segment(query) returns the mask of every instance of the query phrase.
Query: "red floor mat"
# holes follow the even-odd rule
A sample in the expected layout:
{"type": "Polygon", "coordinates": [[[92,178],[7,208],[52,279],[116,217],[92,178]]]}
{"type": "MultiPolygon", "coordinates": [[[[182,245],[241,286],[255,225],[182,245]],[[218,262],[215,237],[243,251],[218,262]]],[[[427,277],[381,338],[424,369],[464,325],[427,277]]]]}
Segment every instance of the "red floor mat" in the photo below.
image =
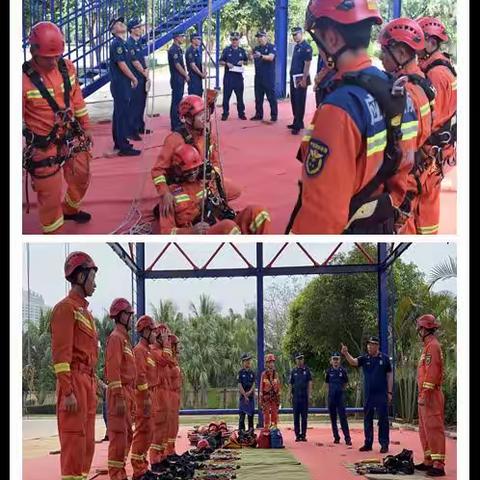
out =
{"type": "MultiPolygon", "coordinates": [[[[221,151],[226,175],[242,187],[242,196],[233,204],[238,209],[250,203],[262,204],[270,211],[273,225],[272,233],[283,234],[297,196],[297,180],[300,174],[300,164],[295,158],[302,136],[292,136],[286,126],[291,120],[290,102],[284,101],[279,104],[279,121],[275,124],[239,120],[234,112],[226,123],[219,121],[221,151]]],[[[169,128],[169,117],[163,116],[151,120],[149,125],[156,133],[146,136],[144,142],[135,142],[136,146],[144,149],[143,157],[115,157],[109,158],[105,155],[112,149],[111,124],[95,124],[93,128],[95,145],[91,184],[83,203],[83,208],[92,213],[93,218],[88,224],[78,225],[67,221],[62,232],[68,234],[92,234],[127,233],[125,225],[118,231],[122,223],[132,224],[139,216],[129,214],[133,199],[138,198],[144,221],[153,221],[150,213],[155,201],[155,191],[150,175],[150,169],[169,128]]],[[[448,179],[442,197],[440,233],[454,235],[456,223],[456,176],[454,171],[448,179]]],[[[27,234],[41,234],[36,208],[36,194],[30,191],[31,210],[29,214],[23,213],[23,232],[27,234]]],[[[314,109],[313,98],[309,98],[306,119],[311,118],[314,109]]],[[[249,105],[249,111],[253,111],[253,106],[249,105]]]]}

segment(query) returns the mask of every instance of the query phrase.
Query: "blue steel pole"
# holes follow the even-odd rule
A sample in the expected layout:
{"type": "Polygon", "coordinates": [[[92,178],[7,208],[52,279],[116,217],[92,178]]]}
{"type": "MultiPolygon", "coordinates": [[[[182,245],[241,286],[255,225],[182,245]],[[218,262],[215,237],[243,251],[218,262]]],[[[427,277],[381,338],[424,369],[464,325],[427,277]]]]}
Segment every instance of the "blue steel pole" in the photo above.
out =
{"type": "MultiPolygon", "coordinates": [[[[256,381],[257,387],[257,391],[259,393],[261,373],[264,367],[264,313],[263,282],[264,278],[263,273],[263,244],[260,242],[256,244],[256,258],[257,280],[257,357],[257,377],[256,381]]],[[[258,412],[258,426],[259,428],[263,427],[263,414],[259,405],[258,412]]]]}
{"type": "Polygon", "coordinates": [[[215,80],[215,88],[216,90],[220,90],[219,78],[219,72],[220,64],[219,66],[220,56],[220,10],[217,10],[216,14],[216,24],[215,39],[216,43],[215,60],[216,65],[215,66],[216,75],[215,80]]]}
{"type": "MultiPolygon", "coordinates": [[[[136,275],[136,313],[137,317],[145,314],[145,274],[144,276],[145,268],[145,243],[136,243],[136,263],[139,269],[136,275]]],[[[134,344],[138,343],[137,342],[137,335],[135,330],[133,327],[133,336],[134,344]]]]}
{"type": "Polygon", "coordinates": [[[286,98],[286,81],[287,59],[288,24],[288,0],[275,0],[275,44],[277,53],[276,58],[275,87],[275,91],[277,98],[286,98]]]}
{"type": "Polygon", "coordinates": [[[401,14],[402,0],[393,0],[393,18],[397,18],[401,17],[401,14]]]}
{"type": "Polygon", "coordinates": [[[388,306],[387,277],[388,279],[387,269],[381,266],[387,257],[387,247],[386,243],[377,243],[378,263],[380,266],[378,273],[378,284],[377,288],[378,296],[378,306],[379,328],[380,351],[386,355],[388,355],[388,306]]]}

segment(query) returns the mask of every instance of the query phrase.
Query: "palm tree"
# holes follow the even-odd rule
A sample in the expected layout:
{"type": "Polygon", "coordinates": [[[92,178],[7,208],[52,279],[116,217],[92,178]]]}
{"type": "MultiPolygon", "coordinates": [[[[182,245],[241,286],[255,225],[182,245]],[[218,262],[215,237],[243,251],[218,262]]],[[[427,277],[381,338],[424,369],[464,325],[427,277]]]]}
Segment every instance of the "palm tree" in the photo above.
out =
{"type": "Polygon", "coordinates": [[[429,278],[429,288],[432,288],[437,282],[445,280],[451,278],[457,278],[457,259],[453,257],[449,256],[448,258],[439,264],[433,267],[430,273],[429,278]]]}
{"type": "Polygon", "coordinates": [[[175,304],[171,300],[167,299],[168,300],[160,300],[158,308],[154,304],[150,304],[153,315],[154,320],[158,323],[164,323],[168,325],[173,332],[180,336],[184,326],[184,321],[183,314],[179,312],[175,304]]]}
{"type": "Polygon", "coordinates": [[[198,307],[192,301],[190,304],[190,310],[196,318],[201,316],[206,317],[210,317],[216,314],[218,314],[220,309],[218,305],[210,296],[205,294],[201,294],[199,298],[199,302],[198,307]]]}

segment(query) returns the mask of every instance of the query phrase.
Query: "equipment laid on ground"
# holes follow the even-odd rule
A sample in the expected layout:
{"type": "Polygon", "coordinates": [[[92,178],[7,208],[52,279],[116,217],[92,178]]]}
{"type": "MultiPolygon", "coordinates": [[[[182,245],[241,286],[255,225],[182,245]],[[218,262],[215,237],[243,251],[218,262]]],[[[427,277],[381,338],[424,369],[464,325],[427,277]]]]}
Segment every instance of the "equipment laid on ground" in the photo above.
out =
{"type": "Polygon", "coordinates": [[[270,429],[266,428],[265,428],[263,429],[262,429],[258,437],[257,443],[257,447],[266,449],[267,448],[271,448],[271,434],[270,429]]]}
{"type": "Polygon", "coordinates": [[[283,437],[280,430],[279,429],[275,427],[270,429],[270,448],[274,449],[285,448],[283,442],[283,437]]]}
{"type": "Polygon", "coordinates": [[[358,475],[372,474],[388,474],[413,475],[415,472],[413,457],[413,451],[404,449],[398,455],[388,455],[381,461],[377,459],[364,460],[355,464],[355,470],[358,475]]]}

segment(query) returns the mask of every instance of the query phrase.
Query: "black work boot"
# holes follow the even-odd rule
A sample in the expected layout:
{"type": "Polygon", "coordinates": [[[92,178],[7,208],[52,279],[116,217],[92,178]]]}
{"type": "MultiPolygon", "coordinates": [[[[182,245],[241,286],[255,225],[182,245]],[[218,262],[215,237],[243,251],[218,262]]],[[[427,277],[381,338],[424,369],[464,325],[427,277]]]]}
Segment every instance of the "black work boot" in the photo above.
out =
{"type": "Polygon", "coordinates": [[[64,214],[64,220],[72,220],[76,222],[81,224],[89,222],[91,218],[91,214],[88,213],[84,211],[79,211],[73,214],[64,214]]]}
{"type": "Polygon", "coordinates": [[[228,118],[228,114],[222,114],[221,119],[221,121],[226,121],[228,118]]]}
{"type": "Polygon", "coordinates": [[[388,453],[389,449],[388,450],[388,446],[382,446],[380,450],[380,453],[385,454],[383,453],[388,453]]]}
{"type": "Polygon", "coordinates": [[[364,452],[368,451],[372,451],[372,447],[370,446],[364,445],[358,449],[360,450],[358,451],[364,452]]]}
{"type": "Polygon", "coordinates": [[[433,465],[426,465],[425,463],[421,463],[414,466],[415,469],[421,471],[426,471],[433,467],[433,465]]]}
{"type": "Polygon", "coordinates": [[[427,471],[426,475],[429,476],[434,477],[438,477],[445,476],[446,474],[444,468],[433,467],[432,465],[427,471]]]}
{"type": "Polygon", "coordinates": [[[339,444],[340,442],[340,438],[335,438],[333,443],[335,444],[339,444]]]}

